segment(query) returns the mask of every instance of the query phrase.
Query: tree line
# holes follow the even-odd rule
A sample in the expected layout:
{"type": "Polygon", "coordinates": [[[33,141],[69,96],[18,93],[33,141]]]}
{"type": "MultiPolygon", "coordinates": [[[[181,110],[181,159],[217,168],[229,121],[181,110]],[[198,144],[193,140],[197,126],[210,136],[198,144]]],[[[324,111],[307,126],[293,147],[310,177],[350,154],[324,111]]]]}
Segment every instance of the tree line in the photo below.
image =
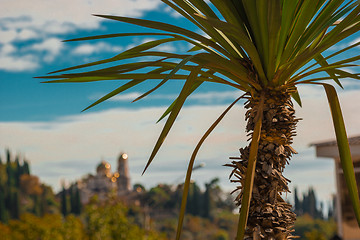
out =
{"type": "MultiPolygon", "coordinates": [[[[96,235],[102,239],[144,239],[140,236],[156,239],[172,239],[175,233],[177,215],[181,202],[183,184],[176,185],[160,184],[147,190],[140,184],[135,184],[132,189],[138,193],[137,198],[141,204],[136,206],[125,205],[111,193],[105,202],[101,202],[95,197],[86,205],[81,204],[80,193],[76,183],[71,184],[68,188],[63,185],[60,192],[55,195],[52,188],[40,182],[38,177],[31,174],[29,161],[19,155],[14,155],[6,149],[5,159],[0,159],[0,224],[0,231],[9,237],[3,239],[45,239],[45,236],[58,236],[51,239],[75,239],[96,239],[96,235]],[[117,229],[119,225],[126,226],[121,234],[117,229]],[[135,237],[135,232],[139,233],[139,238],[135,237]]],[[[236,215],[233,211],[235,207],[233,199],[228,193],[223,192],[219,185],[219,179],[213,178],[201,188],[194,180],[190,186],[187,208],[187,215],[184,227],[184,239],[206,239],[225,240],[234,238],[236,231],[236,215]]],[[[328,235],[332,234],[334,230],[334,221],[324,221],[323,206],[316,197],[315,189],[311,188],[299,197],[298,191],[295,187],[294,194],[294,209],[300,219],[295,227],[296,233],[302,236],[323,235],[322,229],[327,228],[328,235]],[[322,227],[316,230],[315,225],[322,227]]],[[[332,217],[333,208],[329,208],[328,218],[332,217]]]]}
{"type": "Polygon", "coordinates": [[[26,212],[30,212],[37,216],[41,216],[47,213],[57,212],[58,207],[51,187],[41,183],[40,182],[38,177],[31,174],[30,171],[29,162],[18,154],[13,156],[8,148],[5,153],[5,162],[0,157],[0,221],[5,223],[12,219],[19,219],[20,215],[26,212]]]}
{"type": "Polygon", "coordinates": [[[302,193],[301,198],[299,196],[297,188],[295,186],[294,191],[294,211],[297,215],[298,216],[306,215],[306,214],[310,216],[314,219],[320,219],[325,220],[330,219],[334,217],[334,206],[335,196],[331,203],[329,203],[328,209],[325,209],[324,204],[324,203],[318,200],[316,196],[316,193],[313,187],[309,187],[307,191],[307,192],[302,193]],[[324,214],[327,212],[327,215],[324,214]]]}

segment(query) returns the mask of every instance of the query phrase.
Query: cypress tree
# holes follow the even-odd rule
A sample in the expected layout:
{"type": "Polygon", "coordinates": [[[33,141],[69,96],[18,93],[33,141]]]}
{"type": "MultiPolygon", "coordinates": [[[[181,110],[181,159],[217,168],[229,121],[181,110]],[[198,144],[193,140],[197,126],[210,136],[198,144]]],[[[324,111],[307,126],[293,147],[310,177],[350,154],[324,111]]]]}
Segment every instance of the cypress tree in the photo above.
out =
{"type": "Polygon", "coordinates": [[[195,184],[191,183],[189,187],[188,199],[187,201],[186,208],[186,212],[192,214],[193,200],[192,202],[193,198],[193,191],[194,187],[192,186],[195,184]]]}
{"type": "Polygon", "coordinates": [[[3,189],[0,188],[0,222],[6,223],[7,221],[7,210],[5,204],[5,195],[3,189]]]}
{"type": "Polygon", "coordinates": [[[27,160],[24,160],[23,167],[23,172],[22,170],[23,174],[27,174],[30,175],[29,162],[28,164],[27,160]]]}
{"type": "Polygon", "coordinates": [[[199,216],[200,214],[200,209],[201,205],[200,204],[200,200],[201,194],[199,186],[194,182],[194,187],[193,191],[192,204],[193,204],[192,209],[192,214],[195,216],[199,216]]]}
{"type": "Polygon", "coordinates": [[[6,167],[7,179],[7,183],[9,190],[12,186],[16,185],[15,184],[14,169],[13,169],[11,161],[11,155],[9,150],[7,150],[7,158],[6,167]]]}
{"type": "Polygon", "coordinates": [[[61,212],[63,216],[66,216],[68,212],[66,191],[64,184],[63,184],[62,188],[61,197],[61,212]]]}
{"type": "Polygon", "coordinates": [[[309,198],[306,192],[305,194],[304,192],[303,196],[302,205],[301,203],[302,207],[302,210],[304,214],[307,213],[309,213],[310,208],[309,199],[309,198]]]}
{"type": "Polygon", "coordinates": [[[16,163],[14,171],[14,172],[15,185],[18,189],[20,185],[21,167],[19,161],[19,156],[16,156],[15,161],[15,165],[16,163]]]}
{"type": "Polygon", "coordinates": [[[202,217],[206,218],[210,218],[210,212],[211,206],[210,208],[211,203],[210,192],[210,184],[205,184],[205,191],[203,195],[202,213],[202,217]]]}
{"type": "Polygon", "coordinates": [[[334,200],[335,198],[333,195],[333,201],[330,201],[329,204],[327,219],[327,220],[331,220],[330,219],[334,218],[334,202],[335,204],[334,200]]]}
{"type": "Polygon", "coordinates": [[[76,185],[75,192],[75,211],[74,213],[78,215],[82,214],[81,213],[81,209],[82,207],[80,193],[79,189],[76,185]]]}
{"type": "Polygon", "coordinates": [[[74,189],[74,185],[71,185],[69,189],[70,201],[70,213],[73,213],[74,215],[75,211],[75,204],[74,189]]]}
{"type": "Polygon", "coordinates": [[[315,219],[317,216],[317,206],[316,208],[317,202],[313,188],[311,188],[310,187],[308,196],[309,198],[309,212],[310,216],[314,217],[315,219]]]}
{"type": "Polygon", "coordinates": [[[297,189],[295,186],[294,193],[294,206],[295,212],[297,215],[301,214],[301,203],[298,197],[298,194],[297,189]]]}
{"type": "Polygon", "coordinates": [[[9,149],[6,149],[6,154],[7,164],[10,164],[11,162],[11,154],[9,149]]]}
{"type": "Polygon", "coordinates": [[[20,203],[19,194],[17,189],[13,189],[10,194],[11,198],[10,207],[10,214],[12,218],[18,219],[20,214],[20,203]]]}
{"type": "Polygon", "coordinates": [[[317,217],[323,220],[324,218],[323,210],[324,212],[324,206],[323,202],[320,202],[320,209],[316,212],[318,212],[318,216],[317,217]]]}
{"type": "Polygon", "coordinates": [[[10,191],[11,186],[13,186],[13,170],[11,164],[11,154],[9,149],[7,149],[6,152],[6,165],[7,181],[8,188],[10,191]]]}

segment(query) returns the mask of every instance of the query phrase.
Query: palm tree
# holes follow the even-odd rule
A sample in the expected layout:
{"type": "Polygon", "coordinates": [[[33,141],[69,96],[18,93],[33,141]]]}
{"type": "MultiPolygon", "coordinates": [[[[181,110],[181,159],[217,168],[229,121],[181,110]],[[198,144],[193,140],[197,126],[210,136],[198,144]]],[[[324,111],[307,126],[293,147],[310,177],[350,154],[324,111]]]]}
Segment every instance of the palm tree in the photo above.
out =
{"type": "Polygon", "coordinates": [[[227,108],[207,131],[197,145],[191,157],[188,169],[179,220],[177,239],[180,237],[191,173],[196,155],[203,142],[231,108],[240,99],[247,99],[245,103],[247,124],[246,129],[250,137],[248,145],[240,150],[240,155],[231,162],[233,181],[238,183],[236,201],[241,207],[237,239],[288,239],[292,237],[292,226],[296,217],[291,211],[291,206],[282,199],[281,194],[289,192],[288,185],[289,180],[283,176],[282,172],[295,151],[291,146],[298,120],[295,116],[293,99],[301,106],[301,101],[297,86],[301,84],[315,84],[323,86],[327,95],[332,115],[343,168],[357,218],[360,223],[360,207],[354,172],[342,115],[335,88],[328,82],[333,80],[339,87],[344,78],[360,79],[360,75],[348,69],[354,69],[360,56],[352,51],[360,42],[354,43],[329,55],[323,54],[326,50],[360,30],[360,5],[354,0],[210,0],[209,4],[204,0],[161,0],[200,29],[202,34],[162,22],[108,15],[95,15],[99,17],[136,25],[157,31],[134,33],[118,33],[74,39],[68,41],[78,41],[133,36],[153,36],[158,38],[129,49],[111,58],[60,70],[51,74],[96,66],[104,66],[95,70],[80,71],[42,77],[54,80],[46,82],[90,82],[104,80],[127,80],[123,85],[96,101],[85,110],[145,81],[162,80],[155,86],[133,101],[140,100],[155,91],[169,81],[183,80],[184,84],[179,95],[159,120],[168,117],[146,166],[144,172],[154,158],[174,123],[185,101],[197,88],[206,83],[220,83],[234,88],[244,93],[227,108]],[[158,51],[156,47],[160,45],[183,40],[192,46],[188,52],[182,54],[158,51]],[[353,55],[349,58],[343,58],[345,52],[353,55]],[[105,63],[113,63],[112,67],[104,67],[105,63]]]}

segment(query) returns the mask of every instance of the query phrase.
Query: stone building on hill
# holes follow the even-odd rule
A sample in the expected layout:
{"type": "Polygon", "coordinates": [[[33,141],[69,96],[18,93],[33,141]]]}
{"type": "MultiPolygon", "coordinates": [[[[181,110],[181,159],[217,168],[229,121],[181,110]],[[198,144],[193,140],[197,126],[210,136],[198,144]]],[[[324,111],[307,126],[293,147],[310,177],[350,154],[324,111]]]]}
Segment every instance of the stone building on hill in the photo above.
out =
{"type": "Polygon", "coordinates": [[[92,196],[97,195],[100,201],[104,200],[108,198],[109,194],[115,194],[119,197],[124,197],[131,192],[130,176],[129,172],[128,161],[128,155],[125,153],[123,153],[119,156],[117,164],[118,164],[117,172],[111,172],[111,165],[103,159],[96,169],[96,175],[89,174],[77,182],[77,186],[80,192],[81,202],[84,204],[88,203],[92,196]]]}

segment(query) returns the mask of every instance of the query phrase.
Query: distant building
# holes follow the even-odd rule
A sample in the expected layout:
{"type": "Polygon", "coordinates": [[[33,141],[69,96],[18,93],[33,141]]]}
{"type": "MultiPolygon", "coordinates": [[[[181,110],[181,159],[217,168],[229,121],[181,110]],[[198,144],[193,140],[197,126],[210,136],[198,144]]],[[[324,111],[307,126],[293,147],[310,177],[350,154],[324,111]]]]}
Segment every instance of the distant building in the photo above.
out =
{"type": "Polygon", "coordinates": [[[124,195],[130,191],[131,190],[130,177],[127,158],[128,160],[128,155],[125,153],[124,153],[120,155],[118,159],[118,171],[116,176],[117,180],[117,190],[118,196],[120,196],[124,195]]]}
{"type": "MultiPolygon", "coordinates": [[[[337,190],[335,212],[336,220],[337,220],[338,234],[343,240],[360,240],[360,229],[357,223],[356,219],[352,205],[346,185],[343,173],[341,166],[339,154],[336,141],[327,141],[329,142],[324,142],[312,144],[316,147],[316,156],[321,157],[334,158],[335,167],[337,190]]],[[[360,136],[348,138],[354,167],[355,175],[357,183],[357,188],[360,189],[360,136]]]]}
{"type": "Polygon", "coordinates": [[[116,194],[117,196],[122,197],[126,196],[131,190],[130,177],[128,163],[128,155],[125,153],[121,153],[118,159],[118,165],[117,172],[111,173],[111,165],[107,162],[103,160],[96,168],[96,175],[89,174],[77,182],[77,186],[80,192],[81,202],[84,204],[88,203],[92,196],[97,195],[100,201],[107,199],[110,193],[116,194]]]}

